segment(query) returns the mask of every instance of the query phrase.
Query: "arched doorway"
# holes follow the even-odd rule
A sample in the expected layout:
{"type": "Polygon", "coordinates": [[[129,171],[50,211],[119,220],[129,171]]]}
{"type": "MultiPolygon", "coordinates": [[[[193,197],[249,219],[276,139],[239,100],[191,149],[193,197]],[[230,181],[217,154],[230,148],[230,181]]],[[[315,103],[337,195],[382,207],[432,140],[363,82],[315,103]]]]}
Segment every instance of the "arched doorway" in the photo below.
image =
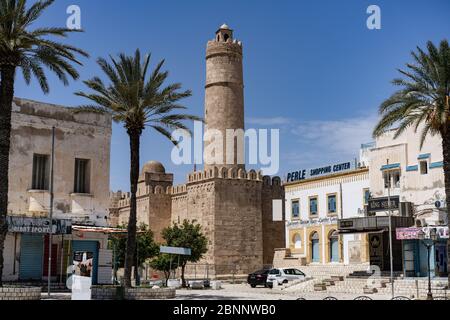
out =
{"type": "Polygon", "coordinates": [[[295,234],[293,238],[293,242],[295,250],[296,249],[301,249],[302,247],[302,243],[301,236],[299,234],[295,234]]]}
{"type": "Polygon", "coordinates": [[[329,240],[329,251],[330,262],[339,262],[339,235],[337,231],[335,230],[331,232],[330,231],[329,240]]]}
{"type": "Polygon", "coordinates": [[[320,262],[320,238],[318,233],[317,232],[313,232],[311,236],[311,261],[314,263],[316,263],[320,262]]]}

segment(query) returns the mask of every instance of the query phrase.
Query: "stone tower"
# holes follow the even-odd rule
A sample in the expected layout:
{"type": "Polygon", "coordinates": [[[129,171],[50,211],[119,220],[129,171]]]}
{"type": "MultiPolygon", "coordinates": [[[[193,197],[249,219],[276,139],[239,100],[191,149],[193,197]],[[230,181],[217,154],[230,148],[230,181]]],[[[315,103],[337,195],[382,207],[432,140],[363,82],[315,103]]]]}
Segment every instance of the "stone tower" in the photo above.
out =
{"type": "MultiPolygon", "coordinates": [[[[206,130],[216,130],[220,131],[225,140],[227,129],[237,130],[240,129],[244,130],[244,93],[243,70],[243,55],[242,44],[233,38],[233,31],[224,23],[216,33],[215,39],[208,42],[206,58],[206,68],[207,72],[205,92],[205,114],[206,130]]],[[[220,166],[229,168],[245,169],[244,161],[239,161],[238,154],[241,154],[245,158],[244,137],[236,135],[233,141],[234,147],[234,156],[230,155],[228,162],[226,155],[227,144],[224,140],[223,146],[223,150],[216,150],[220,155],[216,153],[213,154],[215,159],[222,159],[220,163],[211,164],[213,161],[206,151],[205,154],[205,169],[208,170],[215,166],[220,166]]],[[[205,152],[207,149],[208,143],[205,143],[205,152]]]]}

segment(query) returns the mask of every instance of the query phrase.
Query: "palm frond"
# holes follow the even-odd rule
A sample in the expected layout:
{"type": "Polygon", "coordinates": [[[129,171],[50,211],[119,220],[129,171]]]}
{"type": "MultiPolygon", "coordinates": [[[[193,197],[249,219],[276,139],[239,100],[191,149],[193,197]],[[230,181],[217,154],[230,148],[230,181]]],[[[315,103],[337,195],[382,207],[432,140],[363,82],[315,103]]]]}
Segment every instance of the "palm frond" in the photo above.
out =
{"type": "Polygon", "coordinates": [[[48,93],[50,89],[47,80],[46,70],[48,70],[56,75],[61,82],[65,85],[69,85],[69,77],[75,80],[80,76],[73,65],[83,65],[78,59],[78,56],[88,57],[89,55],[83,50],[70,45],[58,42],[52,40],[52,37],[66,38],[71,32],[82,32],[79,30],[71,30],[66,28],[52,27],[40,27],[32,30],[31,25],[40,18],[45,11],[54,3],[54,0],[44,0],[36,1],[27,8],[27,0],[0,0],[0,69],[2,65],[10,65],[22,69],[22,73],[27,84],[29,84],[33,75],[37,80],[44,93],[48,93]]]}
{"type": "Polygon", "coordinates": [[[104,83],[98,76],[83,82],[90,91],[74,93],[89,100],[103,110],[108,110],[112,115],[114,121],[121,122],[128,131],[133,130],[141,131],[147,126],[152,128],[172,141],[170,130],[182,129],[189,131],[186,121],[203,121],[200,117],[182,113],[173,113],[174,111],[185,110],[185,106],[178,102],[192,95],[190,90],[182,90],[182,85],[178,83],[164,85],[168,75],[168,71],[162,71],[164,60],[159,62],[147,78],[147,72],[150,65],[151,54],[143,56],[137,49],[131,57],[121,52],[117,57],[110,56],[108,61],[100,57],[97,62],[103,73],[107,76],[108,82],[104,83]]]}
{"type": "Polygon", "coordinates": [[[408,63],[405,70],[398,70],[403,77],[394,79],[392,83],[402,88],[393,94],[380,105],[379,111],[381,118],[376,126],[374,130],[374,136],[377,137],[382,135],[394,125],[398,125],[395,136],[396,139],[407,129],[413,126],[416,132],[421,125],[424,127],[421,133],[421,143],[423,144],[428,134],[443,133],[447,131],[450,126],[450,110],[447,101],[450,94],[450,51],[447,40],[443,40],[438,48],[431,42],[427,42],[427,52],[418,47],[416,51],[411,53],[414,63],[408,63]]]}

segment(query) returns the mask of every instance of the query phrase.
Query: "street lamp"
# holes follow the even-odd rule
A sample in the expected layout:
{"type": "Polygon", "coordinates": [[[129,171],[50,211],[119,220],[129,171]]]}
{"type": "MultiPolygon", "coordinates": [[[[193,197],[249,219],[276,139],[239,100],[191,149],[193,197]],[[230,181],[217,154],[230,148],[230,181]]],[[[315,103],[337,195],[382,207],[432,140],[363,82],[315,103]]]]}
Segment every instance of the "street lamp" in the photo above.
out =
{"type": "Polygon", "coordinates": [[[428,287],[427,300],[433,300],[433,298],[431,286],[431,268],[430,263],[431,253],[431,249],[434,245],[434,243],[437,239],[437,233],[435,228],[430,229],[430,238],[431,242],[427,242],[426,240],[425,233],[421,230],[419,233],[419,240],[421,240],[423,244],[427,249],[427,257],[428,277],[428,287]]]}
{"type": "MultiPolygon", "coordinates": [[[[392,220],[391,199],[391,187],[392,179],[391,174],[392,173],[388,172],[388,177],[389,181],[388,186],[388,205],[389,227],[389,240],[390,262],[390,276],[391,290],[392,300],[395,296],[394,285],[394,276],[393,255],[393,243],[392,224],[392,220]]],[[[389,166],[389,158],[387,161],[387,165],[389,166]]]]}

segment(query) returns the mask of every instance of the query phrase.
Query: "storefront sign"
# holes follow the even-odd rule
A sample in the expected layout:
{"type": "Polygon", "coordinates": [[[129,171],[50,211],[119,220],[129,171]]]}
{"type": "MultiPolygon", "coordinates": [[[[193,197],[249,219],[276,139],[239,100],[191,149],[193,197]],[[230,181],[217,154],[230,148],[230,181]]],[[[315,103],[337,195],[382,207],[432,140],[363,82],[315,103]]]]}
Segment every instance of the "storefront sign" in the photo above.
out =
{"type": "Polygon", "coordinates": [[[397,240],[404,240],[419,239],[419,233],[421,230],[421,228],[399,228],[396,230],[396,234],[397,240]]]}
{"type": "MultiPolygon", "coordinates": [[[[372,212],[387,211],[389,210],[389,200],[386,196],[385,198],[381,198],[371,199],[369,201],[368,208],[368,212],[372,212]]],[[[399,210],[400,203],[400,199],[399,196],[392,196],[394,197],[390,197],[390,209],[393,210],[399,210]]]]}
{"type": "Polygon", "coordinates": [[[315,219],[303,220],[291,221],[287,224],[288,228],[302,227],[306,227],[322,225],[326,225],[337,224],[339,218],[335,217],[326,217],[328,218],[323,218],[315,219]]]}
{"type": "Polygon", "coordinates": [[[423,228],[400,228],[396,229],[396,234],[397,240],[415,240],[420,239],[419,235],[420,231],[424,233],[424,239],[430,239],[430,233],[432,229],[435,229],[437,234],[437,238],[440,239],[449,239],[449,228],[447,227],[425,227],[423,228]]]}
{"type": "Polygon", "coordinates": [[[351,162],[344,163],[317,168],[306,170],[301,170],[289,173],[288,172],[287,178],[287,182],[293,182],[323,176],[343,172],[353,170],[357,167],[351,162]]]}
{"type": "MultiPolygon", "coordinates": [[[[51,229],[51,224],[50,219],[40,218],[17,217],[13,216],[8,216],[7,219],[8,228],[8,232],[13,233],[21,233],[42,234],[46,234],[50,233],[51,229]]],[[[52,231],[53,234],[71,234],[71,220],[53,220],[53,224],[52,231]]]]}

